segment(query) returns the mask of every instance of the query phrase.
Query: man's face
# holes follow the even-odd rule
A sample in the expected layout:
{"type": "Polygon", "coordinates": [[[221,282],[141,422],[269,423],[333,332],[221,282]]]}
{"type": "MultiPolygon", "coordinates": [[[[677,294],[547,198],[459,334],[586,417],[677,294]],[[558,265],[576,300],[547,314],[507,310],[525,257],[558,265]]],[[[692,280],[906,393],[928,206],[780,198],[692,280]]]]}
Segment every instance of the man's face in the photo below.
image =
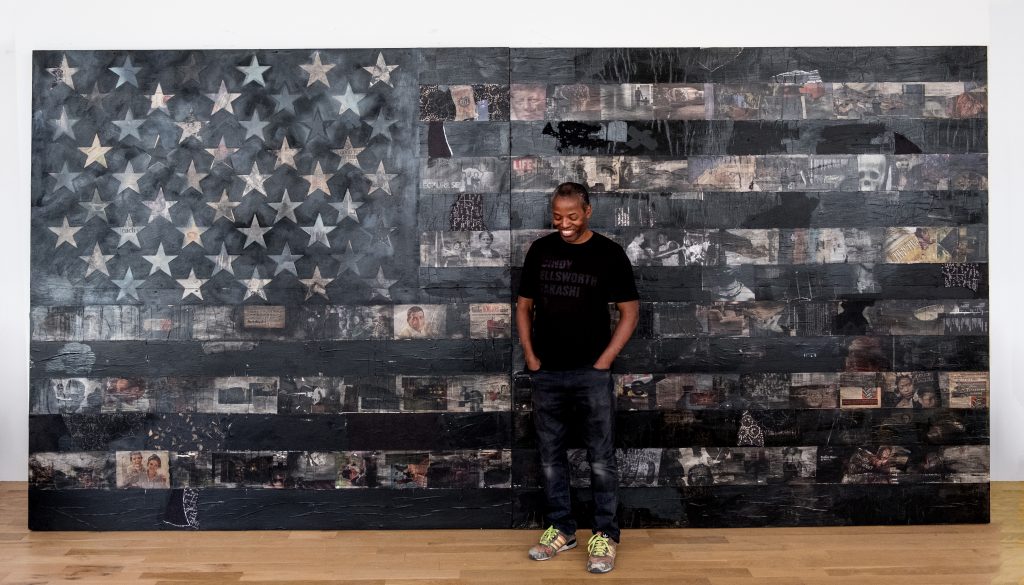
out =
{"type": "Polygon", "coordinates": [[[552,224],[558,230],[563,240],[568,243],[579,243],[588,236],[589,230],[588,225],[592,212],[592,208],[583,206],[582,198],[575,196],[560,196],[554,198],[552,202],[552,224]]]}
{"type": "Polygon", "coordinates": [[[910,398],[914,393],[914,388],[913,383],[909,377],[900,377],[897,382],[897,387],[899,395],[903,398],[910,398]]]}
{"type": "Polygon", "coordinates": [[[422,331],[425,324],[425,317],[424,312],[420,311],[415,311],[410,314],[407,319],[409,326],[413,329],[417,331],[422,331]]]}

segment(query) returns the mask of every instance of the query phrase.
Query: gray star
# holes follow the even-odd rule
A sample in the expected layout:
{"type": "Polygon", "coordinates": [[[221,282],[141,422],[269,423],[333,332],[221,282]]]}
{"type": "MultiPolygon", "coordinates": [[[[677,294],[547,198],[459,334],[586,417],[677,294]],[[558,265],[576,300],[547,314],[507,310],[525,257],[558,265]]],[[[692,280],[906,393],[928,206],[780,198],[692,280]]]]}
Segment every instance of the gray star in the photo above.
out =
{"type": "Polygon", "coordinates": [[[198,279],[194,272],[194,268],[192,268],[187,279],[176,279],[179,285],[183,287],[182,300],[183,300],[190,295],[196,295],[200,300],[204,300],[200,288],[210,279],[198,279]]]}
{"type": "Polygon", "coordinates": [[[94,82],[94,86],[92,90],[88,95],[84,94],[79,94],[89,102],[87,110],[97,109],[106,113],[105,107],[103,106],[103,102],[109,93],[100,92],[98,82],[94,82]]]}
{"type": "Polygon", "coordinates": [[[135,119],[132,112],[131,107],[127,108],[124,120],[114,120],[111,122],[120,128],[120,134],[118,140],[123,140],[129,136],[132,136],[141,141],[141,137],[139,133],[139,128],[146,120],[145,118],[141,119],[135,119]]]}
{"type": "Polygon", "coordinates": [[[188,138],[193,138],[201,143],[202,139],[199,135],[207,123],[200,119],[190,112],[183,121],[175,123],[182,131],[178,144],[183,144],[188,138]]]}
{"type": "Polygon", "coordinates": [[[371,288],[370,298],[371,300],[378,296],[391,301],[390,287],[399,281],[385,278],[382,267],[381,266],[375,279],[362,279],[371,288]]]}
{"type": "Polygon", "coordinates": [[[263,183],[271,176],[262,174],[254,160],[249,174],[245,175],[236,175],[244,180],[245,184],[242,195],[243,197],[252,191],[256,191],[267,197],[267,194],[263,183]]]}
{"type": "Polygon", "coordinates": [[[319,213],[313,226],[301,226],[301,228],[308,233],[310,237],[307,248],[319,242],[325,246],[330,248],[330,245],[327,234],[335,229],[337,226],[324,226],[322,217],[319,213]]]}
{"type": "Polygon", "coordinates": [[[385,172],[384,168],[383,161],[380,161],[376,173],[364,173],[364,176],[372,182],[367,191],[368,195],[379,189],[383,191],[389,195],[393,195],[390,185],[390,180],[399,175],[385,172]]]}
{"type": "Polygon", "coordinates": [[[242,283],[247,287],[243,299],[243,301],[254,295],[258,296],[264,300],[268,300],[264,289],[266,285],[270,283],[272,279],[264,279],[260,278],[259,270],[258,266],[253,268],[253,273],[251,279],[239,279],[239,282],[242,283]]]}
{"type": "Polygon", "coordinates": [[[62,186],[73,192],[77,192],[74,182],[74,180],[83,173],[77,172],[70,172],[68,169],[68,163],[65,161],[60,172],[48,172],[48,174],[56,179],[56,184],[55,184],[52,192],[57,192],[62,186]]]}
{"type": "Polygon", "coordinates": [[[166,255],[164,251],[162,243],[160,242],[156,255],[143,255],[144,259],[152,264],[150,275],[154,274],[158,271],[163,272],[169,276],[172,276],[171,270],[168,263],[178,257],[175,255],[166,255]]]}
{"type": "Polygon", "coordinates": [[[353,202],[351,195],[350,190],[346,190],[345,196],[341,202],[337,203],[329,203],[329,205],[335,208],[338,212],[338,222],[339,224],[347,218],[359,223],[359,219],[357,211],[363,204],[363,202],[353,202]]]}
{"type": "Polygon", "coordinates": [[[389,249],[394,247],[390,239],[390,235],[395,232],[399,228],[386,226],[383,222],[379,222],[371,235],[372,235],[372,244],[374,245],[379,244],[389,249]]]}
{"type": "Polygon", "coordinates": [[[150,102],[150,108],[147,115],[157,110],[161,110],[169,115],[170,113],[167,107],[167,102],[174,97],[174,94],[164,94],[160,83],[158,83],[157,87],[153,94],[149,94],[150,102]]]}
{"type": "Polygon", "coordinates": [[[318,266],[315,266],[312,278],[306,279],[299,279],[307,288],[305,299],[306,301],[315,295],[320,295],[329,300],[326,290],[327,285],[335,279],[331,278],[324,278],[322,277],[318,266]]]}
{"type": "Polygon", "coordinates": [[[271,96],[276,102],[274,114],[286,110],[294,114],[294,102],[300,97],[302,97],[301,94],[295,95],[290,94],[288,87],[286,86],[282,88],[282,92],[277,94],[272,94],[271,96]]]}
{"type": "Polygon", "coordinates": [[[142,228],[136,227],[130,214],[129,214],[123,227],[111,227],[111,229],[119,235],[120,238],[118,248],[126,243],[133,243],[136,247],[141,248],[141,245],[138,238],[138,235],[142,228]]]}
{"type": "Polygon", "coordinates": [[[258,62],[257,58],[254,54],[251,61],[248,66],[236,66],[237,69],[245,74],[245,78],[241,85],[243,86],[250,82],[258,83],[261,86],[266,86],[266,82],[263,78],[263,74],[272,66],[260,66],[258,62]]]}
{"type": "Polygon", "coordinates": [[[132,296],[136,300],[140,300],[137,288],[142,284],[145,279],[142,281],[135,280],[132,273],[131,267],[129,267],[124,278],[122,279],[112,279],[110,280],[119,287],[118,297],[114,300],[119,301],[126,296],[132,296]]]}
{"type": "Polygon", "coordinates": [[[233,114],[233,101],[240,97],[241,93],[231,93],[227,91],[226,84],[222,79],[218,92],[213,94],[204,94],[214,102],[211,116],[222,109],[233,114]]]}
{"type": "Polygon", "coordinates": [[[175,228],[183,234],[181,250],[192,244],[196,245],[203,249],[202,234],[210,228],[196,225],[194,215],[190,215],[189,222],[187,226],[175,228]]]}
{"type": "Polygon", "coordinates": [[[228,254],[226,248],[226,244],[222,242],[221,252],[217,255],[206,255],[206,258],[214,264],[212,275],[215,275],[221,271],[226,271],[231,274],[234,275],[232,263],[240,256],[228,254]]]}
{"type": "Polygon", "coordinates": [[[330,88],[330,83],[327,78],[327,72],[331,70],[336,65],[332,64],[322,64],[320,57],[319,51],[315,51],[313,56],[312,63],[299,65],[308,75],[307,87],[318,81],[330,88]]]}
{"type": "Polygon", "coordinates": [[[136,75],[137,72],[141,70],[141,67],[132,66],[130,55],[125,58],[124,66],[118,67],[112,67],[108,69],[118,75],[118,79],[115,88],[119,87],[125,83],[129,83],[137,88],[139,87],[136,75]]]}
{"type": "Polygon", "coordinates": [[[328,181],[335,176],[333,173],[324,173],[321,166],[320,162],[318,161],[312,174],[301,176],[310,184],[306,195],[312,194],[319,190],[327,196],[331,195],[330,187],[328,185],[328,181]]]}
{"type": "Polygon", "coordinates": [[[264,248],[268,248],[264,239],[264,234],[272,229],[272,226],[264,227],[260,226],[257,215],[254,213],[252,218],[251,225],[246,228],[235,228],[246,234],[246,240],[243,246],[243,249],[249,246],[250,244],[255,243],[264,248]]]}
{"type": "Polygon", "coordinates": [[[76,139],[72,126],[80,120],[78,119],[73,119],[68,117],[65,106],[62,106],[60,118],[49,120],[50,124],[54,127],[54,133],[51,140],[56,141],[60,136],[65,135],[74,140],[76,139]]]}
{"type": "Polygon", "coordinates": [[[357,263],[363,257],[361,255],[356,256],[350,239],[346,244],[346,251],[338,257],[341,264],[339,271],[339,276],[344,273],[350,271],[357,275],[361,275],[357,263]]]}
{"type": "Polygon", "coordinates": [[[140,194],[140,189],[138,180],[145,175],[145,172],[135,172],[132,161],[128,161],[125,170],[119,173],[113,173],[113,176],[119,181],[118,194],[125,190],[130,189],[140,194]]]}
{"type": "Polygon", "coordinates": [[[201,67],[197,64],[195,55],[194,53],[190,55],[188,63],[177,68],[181,75],[182,85],[186,84],[188,81],[193,80],[196,84],[200,84],[200,79],[199,79],[201,67]]]}
{"type": "Polygon", "coordinates": [[[339,165],[339,169],[346,164],[361,168],[358,157],[365,149],[365,147],[354,148],[350,137],[346,137],[344,147],[340,149],[333,149],[332,152],[341,158],[339,165]]]}
{"type": "Polygon", "coordinates": [[[269,202],[268,204],[276,210],[275,224],[284,219],[289,219],[294,223],[298,223],[294,211],[300,204],[296,204],[291,201],[286,189],[280,202],[269,202]]]}
{"type": "Polygon", "coordinates": [[[176,173],[177,175],[186,179],[188,186],[185,190],[186,191],[190,188],[195,190],[200,193],[202,193],[202,189],[199,183],[208,176],[208,173],[198,173],[195,166],[195,160],[191,161],[188,169],[186,173],[176,173]]]}
{"type": "Polygon", "coordinates": [[[390,126],[394,125],[399,120],[388,120],[384,118],[383,107],[378,113],[376,120],[368,124],[373,128],[370,138],[371,141],[375,136],[382,136],[388,140],[391,140],[391,135],[390,126]]]}
{"type": "Polygon", "coordinates": [[[238,202],[234,202],[230,200],[226,189],[222,191],[222,196],[218,202],[207,202],[207,205],[215,210],[215,216],[212,222],[215,222],[222,217],[233,223],[235,223],[234,208],[241,204],[238,202]]]}
{"type": "Polygon", "coordinates": [[[243,140],[247,140],[251,136],[255,136],[264,142],[264,128],[271,122],[260,120],[258,112],[254,110],[252,117],[248,121],[242,120],[238,120],[240,125],[246,128],[246,134],[243,140]]]}
{"type": "Polygon", "coordinates": [[[47,68],[48,73],[53,77],[55,83],[63,83],[67,85],[73,90],[75,89],[73,80],[73,76],[79,69],[70,67],[65,53],[62,57],[62,61],[60,67],[51,68],[47,68]]]}
{"type": "Polygon", "coordinates": [[[110,203],[102,201],[98,192],[98,189],[94,189],[94,194],[90,202],[79,202],[79,205],[85,208],[87,212],[87,216],[83,223],[87,223],[92,217],[97,217],[107,224],[107,218],[105,210],[110,203]]]}
{"type": "Polygon", "coordinates": [[[155,218],[162,217],[170,223],[174,223],[169,213],[170,205],[165,198],[161,187],[155,199],[151,201],[143,201],[143,204],[149,208],[150,214],[147,223],[151,223],[155,218]]]}
{"type": "Polygon", "coordinates": [[[292,254],[287,241],[284,246],[281,254],[273,255],[268,255],[277,265],[274,274],[275,276],[283,271],[287,271],[297,276],[297,271],[295,265],[295,261],[301,259],[303,255],[292,254]]]}
{"type": "Polygon", "coordinates": [[[346,89],[344,93],[330,96],[334,99],[340,102],[339,116],[343,114],[347,111],[353,111],[358,116],[362,115],[358,105],[361,100],[365,98],[366,94],[353,92],[350,84],[346,82],[346,89]]]}
{"type": "Polygon", "coordinates": [[[47,228],[58,236],[58,238],[54,248],[58,248],[64,243],[70,244],[73,247],[77,248],[77,244],[74,238],[76,232],[82,229],[82,227],[72,227],[69,225],[67,216],[64,216],[62,226],[47,228]]]}
{"type": "Polygon", "coordinates": [[[390,77],[392,71],[398,67],[398,65],[387,65],[384,59],[382,52],[379,52],[377,60],[375,64],[371,66],[366,66],[362,68],[371,74],[371,80],[369,86],[371,87],[377,83],[384,83],[389,86],[393,87],[390,77]]]}
{"type": "Polygon", "coordinates": [[[282,138],[282,144],[281,148],[273,151],[277,153],[277,159],[275,165],[275,169],[283,165],[291,166],[297,170],[297,167],[294,159],[296,154],[302,149],[295,148],[291,148],[286,137],[282,138]]]}
{"type": "Polygon", "coordinates": [[[304,122],[302,123],[310,129],[306,137],[306,142],[309,143],[315,140],[321,139],[325,141],[329,141],[327,129],[331,122],[325,123],[322,114],[318,108],[313,111],[310,122],[307,124],[304,122]]]}
{"type": "Polygon", "coordinates": [[[213,165],[220,163],[226,166],[233,168],[230,158],[239,148],[230,148],[226,146],[224,137],[222,137],[217,148],[207,148],[205,149],[210,155],[214,157],[213,165]]]}
{"type": "Polygon", "coordinates": [[[89,255],[79,257],[87,263],[85,277],[87,277],[97,270],[109,277],[110,275],[106,262],[115,256],[102,254],[98,243],[95,243],[93,252],[89,255]]]}

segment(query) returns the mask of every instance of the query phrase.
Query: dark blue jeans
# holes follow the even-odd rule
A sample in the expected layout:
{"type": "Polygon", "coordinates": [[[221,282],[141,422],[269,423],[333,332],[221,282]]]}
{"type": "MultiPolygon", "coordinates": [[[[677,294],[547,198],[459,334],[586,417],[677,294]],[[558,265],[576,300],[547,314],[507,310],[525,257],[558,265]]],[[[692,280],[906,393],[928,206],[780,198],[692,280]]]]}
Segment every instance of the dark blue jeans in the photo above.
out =
{"type": "Polygon", "coordinates": [[[568,534],[575,534],[576,523],[572,515],[570,496],[570,479],[567,452],[567,439],[570,417],[578,416],[582,423],[586,449],[591,469],[591,487],[595,506],[591,529],[596,532],[604,532],[618,543],[620,534],[616,516],[617,502],[617,470],[614,445],[615,400],[611,371],[586,368],[577,370],[532,372],[533,389],[532,394],[533,417],[537,436],[543,474],[547,511],[547,523],[568,534]]]}

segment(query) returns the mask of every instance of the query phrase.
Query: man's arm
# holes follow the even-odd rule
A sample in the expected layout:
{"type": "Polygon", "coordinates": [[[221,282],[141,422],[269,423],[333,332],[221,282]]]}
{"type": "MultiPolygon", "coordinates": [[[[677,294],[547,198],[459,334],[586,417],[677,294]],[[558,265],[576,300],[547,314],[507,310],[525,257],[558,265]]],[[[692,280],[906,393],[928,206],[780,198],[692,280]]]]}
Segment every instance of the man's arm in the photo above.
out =
{"type": "Polygon", "coordinates": [[[535,371],[540,369],[541,364],[533,350],[532,339],[533,299],[519,296],[517,301],[516,314],[516,323],[519,334],[521,346],[523,347],[526,364],[527,369],[535,371]]]}
{"type": "Polygon", "coordinates": [[[612,363],[631,337],[638,323],[639,307],[639,300],[616,303],[620,316],[608,345],[593,366],[597,369],[609,369],[612,363]]]}

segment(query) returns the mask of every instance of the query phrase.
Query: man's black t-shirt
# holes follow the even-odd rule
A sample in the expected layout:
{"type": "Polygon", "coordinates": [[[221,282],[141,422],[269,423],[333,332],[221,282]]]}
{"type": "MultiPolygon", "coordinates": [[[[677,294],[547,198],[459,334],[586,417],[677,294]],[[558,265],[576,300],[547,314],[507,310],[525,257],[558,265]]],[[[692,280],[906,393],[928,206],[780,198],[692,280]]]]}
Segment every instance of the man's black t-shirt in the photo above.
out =
{"type": "Polygon", "coordinates": [[[603,235],[593,233],[589,240],[581,244],[566,243],[556,231],[533,242],[526,256],[518,295],[534,300],[534,314],[532,338],[534,350],[544,370],[568,370],[592,366],[607,346],[611,338],[609,304],[639,299],[629,260],[621,246],[603,235]]]}

